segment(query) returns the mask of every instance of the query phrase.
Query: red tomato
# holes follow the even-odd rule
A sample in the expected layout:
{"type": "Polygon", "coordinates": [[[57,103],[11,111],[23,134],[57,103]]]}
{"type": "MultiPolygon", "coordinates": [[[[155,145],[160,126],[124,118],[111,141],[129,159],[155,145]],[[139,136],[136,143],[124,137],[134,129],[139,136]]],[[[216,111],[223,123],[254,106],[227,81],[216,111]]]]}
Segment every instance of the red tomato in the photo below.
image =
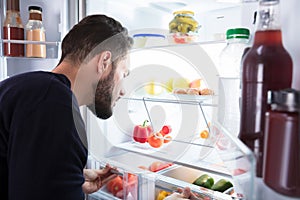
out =
{"type": "Polygon", "coordinates": [[[123,190],[123,179],[119,176],[117,176],[117,177],[113,179],[109,182],[107,184],[107,190],[114,195],[121,190],[123,190]]]}
{"type": "Polygon", "coordinates": [[[156,135],[154,134],[150,134],[149,138],[148,136],[148,141],[149,145],[155,148],[158,148],[162,146],[163,144],[163,135],[160,133],[156,133],[156,135]]]}
{"type": "Polygon", "coordinates": [[[164,143],[167,143],[171,141],[172,139],[173,138],[169,135],[165,135],[167,136],[164,136],[164,143]]]}
{"type": "Polygon", "coordinates": [[[172,129],[170,125],[166,125],[164,126],[163,126],[160,132],[163,136],[167,135],[167,134],[171,133],[172,129]]]}

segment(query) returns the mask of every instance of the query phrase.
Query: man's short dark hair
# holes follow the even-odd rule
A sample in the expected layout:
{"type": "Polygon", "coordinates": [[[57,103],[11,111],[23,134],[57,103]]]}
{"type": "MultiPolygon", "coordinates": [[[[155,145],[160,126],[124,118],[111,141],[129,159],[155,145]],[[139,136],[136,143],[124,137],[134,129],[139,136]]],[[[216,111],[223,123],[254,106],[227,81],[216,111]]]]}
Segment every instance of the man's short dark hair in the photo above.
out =
{"type": "Polygon", "coordinates": [[[112,55],[112,61],[115,62],[121,57],[125,56],[131,48],[133,42],[132,38],[128,36],[128,32],[126,28],[121,25],[121,23],[110,17],[103,15],[91,15],[84,18],[77,24],[72,28],[64,38],[62,42],[62,55],[59,63],[61,63],[64,59],[68,59],[77,64],[80,64],[86,60],[88,60],[97,54],[101,53],[103,51],[111,51],[112,55]]]}

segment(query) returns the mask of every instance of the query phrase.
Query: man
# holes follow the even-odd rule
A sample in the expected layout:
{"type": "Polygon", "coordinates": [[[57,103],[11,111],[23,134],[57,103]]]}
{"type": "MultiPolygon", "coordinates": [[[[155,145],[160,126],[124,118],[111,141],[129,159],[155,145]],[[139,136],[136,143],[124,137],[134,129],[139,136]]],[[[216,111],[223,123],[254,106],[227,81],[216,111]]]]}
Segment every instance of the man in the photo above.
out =
{"type": "Polygon", "coordinates": [[[120,23],[109,17],[102,15],[93,15],[85,18],[72,28],[62,41],[62,54],[58,66],[51,72],[31,72],[18,75],[7,79],[0,83],[0,200],[35,200],[39,199],[64,200],[84,199],[84,193],[88,194],[96,191],[109,180],[116,176],[111,171],[111,167],[107,166],[101,170],[88,170],[84,169],[87,159],[87,141],[83,121],[80,115],[79,106],[86,105],[100,118],[105,119],[111,117],[113,107],[118,99],[124,94],[122,82],[128,74],[128,53],[132,44],[132,40],[128,35],[127,30],[120,23]]]}

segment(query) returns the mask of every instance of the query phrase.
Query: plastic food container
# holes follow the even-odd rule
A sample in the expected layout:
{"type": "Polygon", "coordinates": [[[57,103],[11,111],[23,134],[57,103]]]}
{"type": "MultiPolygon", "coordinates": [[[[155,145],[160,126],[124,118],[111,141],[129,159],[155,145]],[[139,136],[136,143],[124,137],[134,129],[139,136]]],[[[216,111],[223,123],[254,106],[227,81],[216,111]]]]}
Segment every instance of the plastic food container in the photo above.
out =
{"type": "Polygon", "coordinates": [[[141,33],[139,34],[134,34],[133,37],[134,42],[133,47],[134,48],[140,48],[152,46],[160,46],[165,45],[165,35],[160,34],[148,33],[141,33]]]}

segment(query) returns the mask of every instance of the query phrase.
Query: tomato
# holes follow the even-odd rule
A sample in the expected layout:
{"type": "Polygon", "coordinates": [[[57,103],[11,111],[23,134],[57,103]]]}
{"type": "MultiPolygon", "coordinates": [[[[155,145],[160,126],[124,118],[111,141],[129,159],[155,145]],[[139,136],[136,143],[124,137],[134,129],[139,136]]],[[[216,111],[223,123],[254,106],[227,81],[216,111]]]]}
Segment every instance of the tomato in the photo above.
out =
{"type": "Polygon", "coordinates": [[[163,126],[160,132],[163,136],[164,136],[172,132],[172,129],[170,125],[167,125],[163,126]]]}
{"type": "Polygon", "coordinates": [[[123,190],[123,179],[119,176],[117,176],[117,177],[113,179],[109,182],[107,184],[107,190],[114,195],[121,190],[123,190]]]}
{"type": "Polygon", "coordinates": [[[148,136],[148,141],[149,145],[155,148],[158,148],[162,146],[163,144],[164,138],[163,140],[163,135],[161,133],[158,133],[154,134],[150,134],[149,138],[148,136]]]}
{"type": "Polygon", "coordinates": [[[209,132],[207,130],[203,130],[200,134],[200,137],[203,139],[207,139],[209,135],[209,132]]]}
{"type": "Polygon", "coordinates": [[[167,143],[171,141],[172,139],[173,138],[169,135],[165,135],[167,136],[164,136],[164,143],[167,143]]]}

